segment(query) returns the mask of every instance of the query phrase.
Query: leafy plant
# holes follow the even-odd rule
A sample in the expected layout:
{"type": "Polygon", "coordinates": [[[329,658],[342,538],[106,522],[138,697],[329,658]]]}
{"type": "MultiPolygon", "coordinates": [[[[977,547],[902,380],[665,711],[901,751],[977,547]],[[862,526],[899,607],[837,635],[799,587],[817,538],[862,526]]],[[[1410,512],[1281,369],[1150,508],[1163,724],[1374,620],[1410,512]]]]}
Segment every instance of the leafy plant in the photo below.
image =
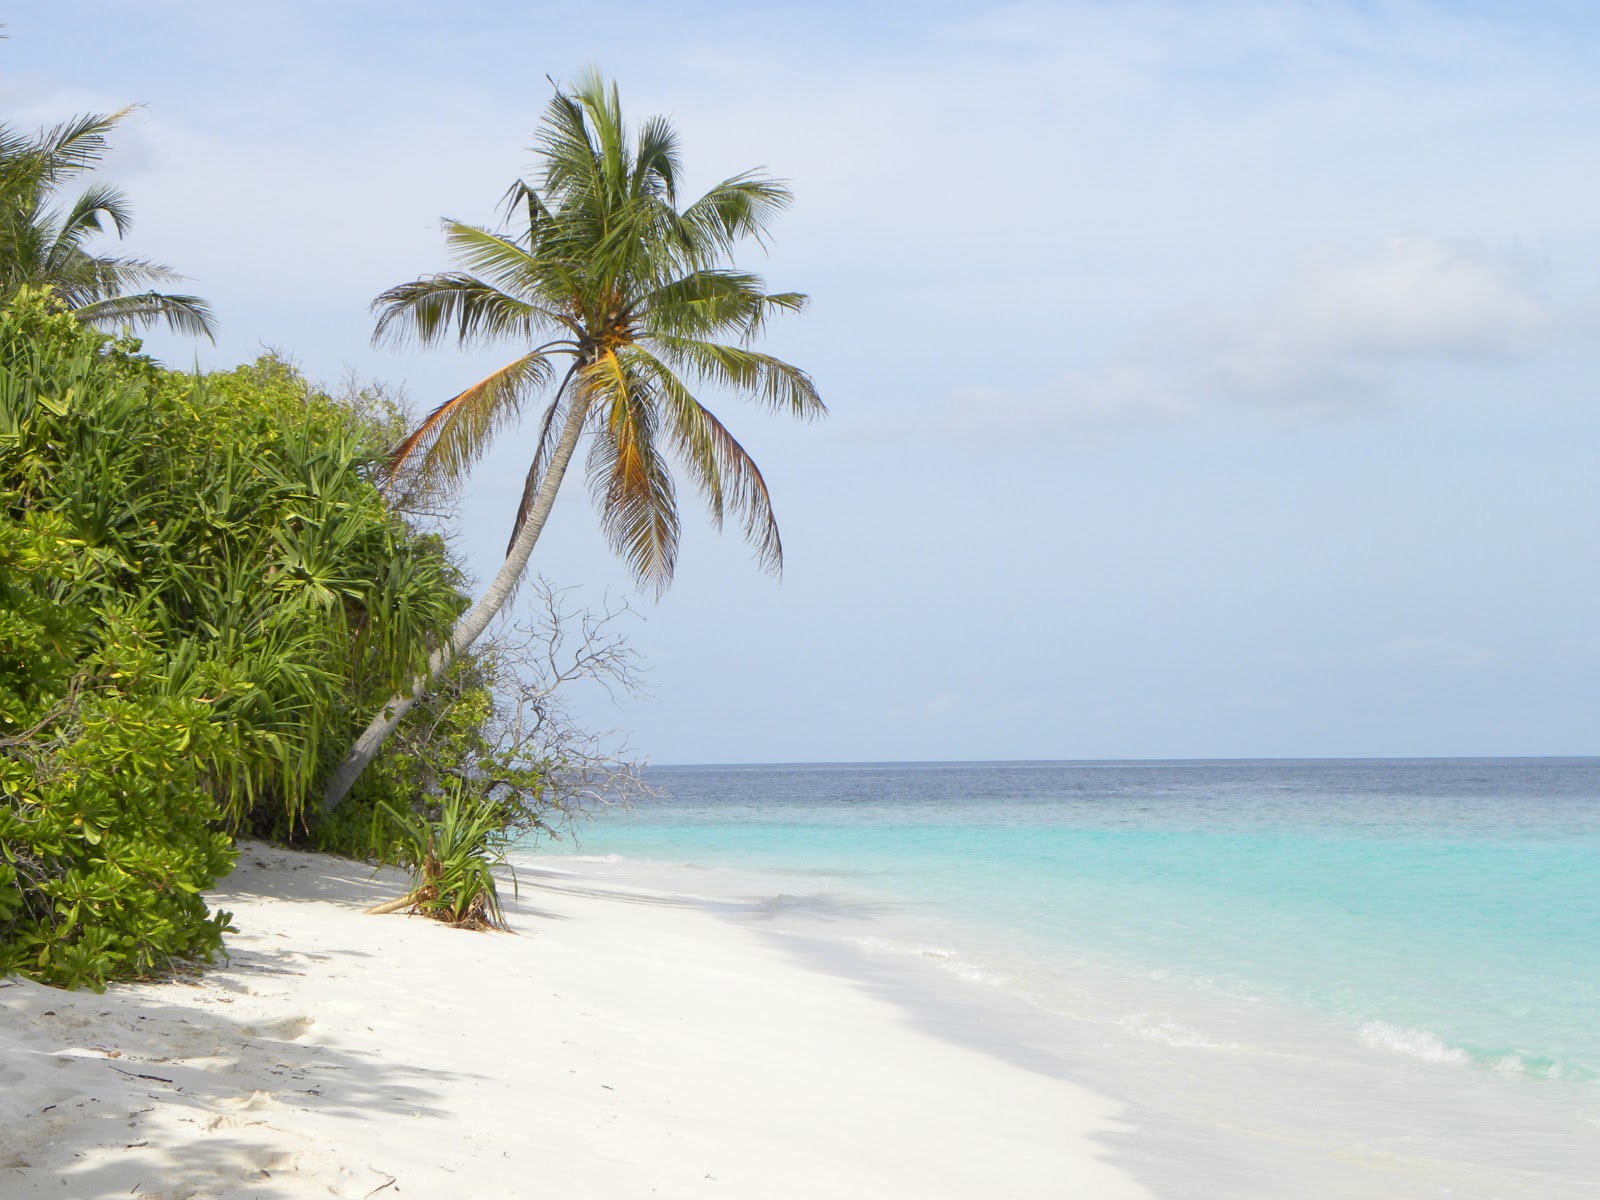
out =
{"type": "Polygon", "coordinates": [[[88,329],[49,295],[24,287],[0,313],[0,966],[69,987],[158,972],[177,960],[214,954],[229,918],[208,913],[201,894],[232,865],[231,832],[303,825],[305,797],[362,710],[415,674],[465,604],[438,539],[419,536],[389,509],[372,481],[372,440],[350,414],[276,358],[206,377],[169,372],[139,355],[137,343],[88,329]]]}
{"type": "Polygon", "coordinates": [[[414,885],[408,895],[368,911],[375,912],[397,911],[403,907],[460,928],[508,930],[498,895],[493,867],[504,864],[508,846],[507,815],[500,806],[457,785],[444,792],[431,815],[402,811],[383,801],[376,810],[387,818],[403,864],[413,869],[414,885]]]}
{"type": "Polygon", "coordinates": [[[94,675],[91,611],[73,596],[82,583],[78,542],[62,537],[58,520],[38,518],[18,524],[0,523],[0,730],[0,874],[0,975],[20,970],[51,984],[100,988],[110,978],[149,975],[180,959],[208,958],[220,948],[228,913],[209,914],[199,893],[232,866],[232,845],[218,827],[218,805],[204,789],[200,761],[215,748],[210,715],[200,703],[155,695],[139,695],[120,678],[96,687],[84,682],[94,675]]]}

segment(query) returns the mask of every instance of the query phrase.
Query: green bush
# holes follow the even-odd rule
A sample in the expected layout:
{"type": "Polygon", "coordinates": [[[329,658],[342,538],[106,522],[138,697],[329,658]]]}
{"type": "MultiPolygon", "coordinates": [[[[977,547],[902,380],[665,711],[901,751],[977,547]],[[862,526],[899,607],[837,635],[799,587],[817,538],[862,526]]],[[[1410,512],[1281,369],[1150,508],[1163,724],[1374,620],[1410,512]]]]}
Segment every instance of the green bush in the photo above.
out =
{"type": "Polygon", "coordinates": [[[88,331],[41,293],[22,291],[0,315],[0,882],[0,968],[71,986],[142,974],[216,950],[228,915],[208,915],[200,893],[231,865],[230,834],[245,829],[304,830],[313,784],[374,703],[409,683],[465,603],[438,540],[419,536],[388,508],[372,481],[370,429],[276,358],[201,377],[166,371],[138,354],[138,344],[88,331]]]}
{"type": "Polygon", "coordinates": [[[203,705],[160,696],[131,697],[119,686],[125,675],[89,692],[82,687],[93,649],[93,612],[73,598],[82,588],[83,544],[62,534],[59,519],[37,516],[0,527],[0,758],[0,972],[23,971],[53,985],[101,987],[107,978],[148,974],[178,959],[209,957],[218,947],[229,914],[209,915],[198,893],[232,865],[230,843],[218,828],[216,803],[201,787],[195,762],[212,727],[203,705]]]}
{"type": "Polygon", "coordinates": [[[209,914],[199,893],[232,867],[233,849],[218,824],[216,804],[200,785],[192,752],[210,722],[192,701],[106,699],[88,703],[70,747],[32,767],[17,756],[3,764],[7,804],[0,808],[0,843],[7,859],[0,894],[0,925],[7,935],[0,947],[0,973],[20,970],[52,985],[101,987],[111,978],[149,975],[183,959],[209,958],[220,946],[229,913],[209,914]]]}

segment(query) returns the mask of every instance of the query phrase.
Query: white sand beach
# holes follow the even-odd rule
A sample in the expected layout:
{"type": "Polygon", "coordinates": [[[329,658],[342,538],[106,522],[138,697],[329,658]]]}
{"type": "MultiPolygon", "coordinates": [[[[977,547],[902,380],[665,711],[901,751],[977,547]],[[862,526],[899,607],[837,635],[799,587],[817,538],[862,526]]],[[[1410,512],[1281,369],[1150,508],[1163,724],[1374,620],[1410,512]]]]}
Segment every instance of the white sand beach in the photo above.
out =
{"type": "Polygon", "coordinates": [[[505,897],[516,935],[460,933],[420,918],[363,915],[363,907],[402,892],[402,876],[328,858],[249,844],[212,902],[235,913],[231,961],[186,981],[69,994],[15,979],[0,982],[0,1195],[11,1198],[418,1197],[441,1200],[505,1197],[1080,1197],[1109,1200],[1148,1194],[1110,1159],[1118,1106],[1084,1088],[918,1030],[900,1007],[840,976],[809,969],[755,932],[665,894],[562,871],[523,872],[519,898],[505,897]]]}

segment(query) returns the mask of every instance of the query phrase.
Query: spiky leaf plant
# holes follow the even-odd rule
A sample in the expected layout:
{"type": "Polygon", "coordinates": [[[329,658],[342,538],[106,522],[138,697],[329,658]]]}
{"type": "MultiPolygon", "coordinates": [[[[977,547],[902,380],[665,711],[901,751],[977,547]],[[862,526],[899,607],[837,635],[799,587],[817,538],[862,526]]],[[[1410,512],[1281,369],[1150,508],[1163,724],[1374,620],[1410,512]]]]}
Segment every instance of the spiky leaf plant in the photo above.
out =
{"type": "Polygon", "coordinates": [[[386,803],[379,804],[404,865],[413,870],[413,887],[406,896],[368,911],[375,912],[397,911],[404,908],[460,928],[508,930],[497,889],[494,867],[504,864],[509,841],[506,832],[506,817],[498,805],[458,785],[449,788],[439,798],[432,815],[401,811],[386,803]]]}

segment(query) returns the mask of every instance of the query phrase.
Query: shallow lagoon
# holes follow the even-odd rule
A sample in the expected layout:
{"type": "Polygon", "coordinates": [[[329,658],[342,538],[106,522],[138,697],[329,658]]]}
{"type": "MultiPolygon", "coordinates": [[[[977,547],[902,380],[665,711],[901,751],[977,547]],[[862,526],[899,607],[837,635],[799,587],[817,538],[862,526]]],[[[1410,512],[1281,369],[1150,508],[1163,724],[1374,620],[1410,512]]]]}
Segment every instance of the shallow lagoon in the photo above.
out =
{"type": "Polygon", "coordinates": [[[1127,1099],[1137,1131],[1124,1149],[1168,1195],[1225,1193],[1181,1190],[1198,1152],[1238,1195],[1271,1193],[1287,1176],[1330,1169],[1327,1196],[1358,1179],[1365,1195],[1567,1195],[1600,1185],[1600,759],[1279,762],[923,764],[662,768],[651,775],[669,797],[629,814],[607,813],[584,828],[577,854],[619,857],[613,869],[688,891],[787,940],[796,953],[875,981],[948,1031],[1127,1099]]]}

